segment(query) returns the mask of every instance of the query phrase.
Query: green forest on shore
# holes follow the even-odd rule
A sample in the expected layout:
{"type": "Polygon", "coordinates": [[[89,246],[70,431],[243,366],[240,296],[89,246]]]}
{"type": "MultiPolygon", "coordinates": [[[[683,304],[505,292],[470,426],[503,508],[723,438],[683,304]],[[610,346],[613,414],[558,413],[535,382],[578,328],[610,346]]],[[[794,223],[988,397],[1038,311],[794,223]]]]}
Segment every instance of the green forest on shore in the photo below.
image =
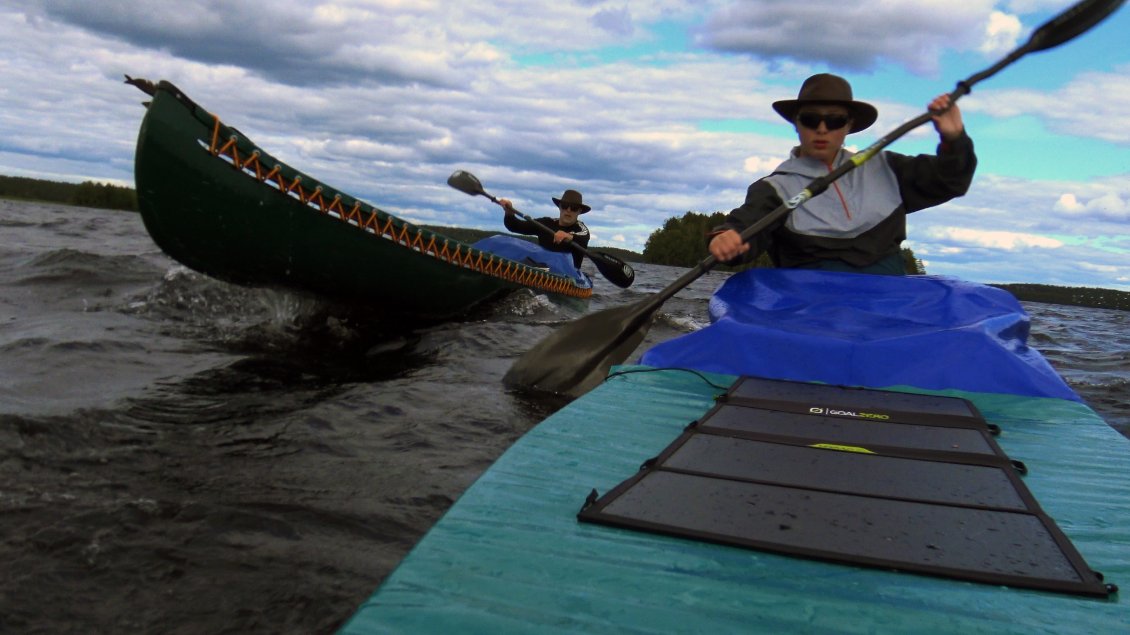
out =
{"type": "Polygon", "coordinates": [[[131,188],[87,181],[77,184],[0,175],[0,197],[5,198],[51,202],[88,207],[137,211],[136,192],[131,188]]]}
{"type": "MultiPolygon", "coordinates": [[[[591,249],[607,253],[628,262],[692,267],[707,256],[705,236],[708,231],[722,222],[725,215],[721,211],[710,214],[688,212],[681,217],[670,217],[662,227],[651,234],[642,253],[614,247],[592,245],[591,249]]],[[[136,192],[131,188],[87,181],[78,184],[0,175],[0,198],[38,201],[97,208],[137,211],[136,192]]],[[[991,285],[1007,290],[1022,301],[1111,309],[1130,310],[1130,292],[1102,288],[1072,287],[1025,283],[991,285]]],[[[472,243],[482,238],[504,232],[466,228],[423,225],[427,229],[462,242],[472,243]]],[[[907,271],[922,274],[927,273],[921,261],[908,249],[902,249],[907,271]]],[[[764,255],[758,261],[738,268],[719,266],[723,271],[772,266],[764,255]]]]}

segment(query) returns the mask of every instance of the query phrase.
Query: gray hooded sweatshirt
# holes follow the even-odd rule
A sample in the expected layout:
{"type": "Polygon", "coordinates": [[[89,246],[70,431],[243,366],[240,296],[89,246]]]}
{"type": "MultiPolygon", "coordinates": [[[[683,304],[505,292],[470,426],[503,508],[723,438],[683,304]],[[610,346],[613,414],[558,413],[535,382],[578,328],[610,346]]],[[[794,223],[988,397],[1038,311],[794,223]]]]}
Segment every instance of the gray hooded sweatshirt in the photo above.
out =
{"type": "MultiPolygon", "coordinates": [[[[920,155],[913,157],[891,152],[883,152],[832,183],[825,192],[811,199],[751,239],[751,250],[741,260],[751,260],[767,250],[777,267],[816,267],[821,261],[837,259],[853,267],[864,268],[899,252],[906,235],[906,214],[940,204],[965,194],[970,186],[977,163],[972,141],[964,132],[960,138],[938,145],[937,155],[920,155]]],[[[749,185],[744,205],[731,211],[723,225],[711,234],[730,229],[740,231],[774,210],[806,187],[813,179],[823,176],[854,155],[841,149],[831,167],[816,159],[794,156],[783,163],[771,174],[749,185]]]]}

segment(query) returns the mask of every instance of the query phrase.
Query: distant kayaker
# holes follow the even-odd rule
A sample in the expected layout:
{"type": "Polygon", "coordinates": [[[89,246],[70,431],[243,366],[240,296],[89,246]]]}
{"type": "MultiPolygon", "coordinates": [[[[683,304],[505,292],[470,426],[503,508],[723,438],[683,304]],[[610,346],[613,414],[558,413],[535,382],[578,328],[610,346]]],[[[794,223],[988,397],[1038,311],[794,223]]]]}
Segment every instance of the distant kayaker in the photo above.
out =
{"type": "Polygon", "coordinates": [[[535,220],[553,231],[551,235],[538,228],[534,223],[518,217],[510,200],[501,197],[497,202],[505,211],[504,226],[513,233],[537,236],[540,246],[548,250],[559,252],[572,252],[575,268],[580,269],[585,255],[568,247],[570,241],[586,249],[591,235],[587,226],[579,220],[579,216],[590,211],[591,207],[584,204],[582,195],[578,190],[566,189],[560,198],[551,198],[559,211],[559,218],[544,217],[535,220]]]}
{"type": "Polygon", "coordinates": [[[773,109],[795,127],[800,143],[774,172],[749,186],[744,204],[730,212],[725,222],[707,237],[710,253],[721,262],[732,263],[750,260],[767,251],[777,267],[819,269],[884,274],[905,275],[900,243],[906,238],[906,214],[940,204],[967,193],[977,164],[972,141],[965,131],[959,107],[942,94],[928,105],[941,140],[936,155],[908,156],[886,151],[833,182],[826,191],[811,199],[743,244],[738,233],[804,189],[812,180],[830,172],[855,154],[842,148],[846,135],[867,129],[879,116],[874,105],[854,100],[851,87],[845,79],[828,73],[809,76],[799,91],[797,99],[773,102],[773,109]]]}

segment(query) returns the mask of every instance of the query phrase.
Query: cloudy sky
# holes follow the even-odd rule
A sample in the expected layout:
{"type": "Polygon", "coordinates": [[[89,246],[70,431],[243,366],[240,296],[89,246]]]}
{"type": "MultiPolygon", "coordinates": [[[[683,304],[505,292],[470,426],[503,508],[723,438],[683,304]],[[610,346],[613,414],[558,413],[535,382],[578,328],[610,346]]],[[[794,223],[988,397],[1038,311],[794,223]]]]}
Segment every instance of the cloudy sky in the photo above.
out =
{"type": "MultiPolygon", "coordinates": [[[[474,172],[492,195],[508,197],[531,216],[556,214],[549,199],[567,188],[579,188],[595,211],[585,216],[597,244],[641,250],[650,232],[687,211],[727,211],[741,203],[747,185],[782,161],[796,141],[795,132],[772,111],[770,102],[794,97],[805,76],[833,71],[852,81],[857,97],[877,105],[881,116],[873,128],[848,138],[857,150],[922,112],[930,99],[996,62],[1071,2],[1064,0],[891,0],[855,3],[838,0],[514,0],[445,2],[426,0],[42,0],[0,1],[0,174],[68,181],[99,180],[132,186],[133,150],[145,95],[122,83],[123,75],[168,80],[281,160],[394,214],[418,223],[500,229],[502,212],[484,198],[461,195],[444,184],[455,168],[474,172]]],[[[1130,11],[1123,8],[1095,29],[1057,48],[1028,55],[978,86],[960,104],[982,161],[969,196],[911,216],[908,243],[931,272],[982,282],[1036,282],[1130,289],[1130,46],[1130,11]]],[[[909,154],[933,151],[937,136],[927,126],[897,141],[888,149],[909,154]]]]}

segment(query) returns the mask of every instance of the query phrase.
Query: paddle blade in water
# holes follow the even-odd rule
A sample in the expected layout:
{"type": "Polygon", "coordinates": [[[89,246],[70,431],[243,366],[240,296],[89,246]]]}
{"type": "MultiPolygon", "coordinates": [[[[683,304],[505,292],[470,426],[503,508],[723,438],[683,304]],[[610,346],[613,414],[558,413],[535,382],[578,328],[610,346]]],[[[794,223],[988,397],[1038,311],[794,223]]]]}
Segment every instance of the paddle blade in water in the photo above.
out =
{"type": "Polygon", "coordinates": [[[503,379],[504,385],[514,388],[531,389],[578,397],[599,384],[605,379],[611,366],[623,362],[641,343],[650,327],[658,306],[649,298],[639,303],[617,307],[590,314],[566,324],[537,344],[514,363],[503,379]]]}

